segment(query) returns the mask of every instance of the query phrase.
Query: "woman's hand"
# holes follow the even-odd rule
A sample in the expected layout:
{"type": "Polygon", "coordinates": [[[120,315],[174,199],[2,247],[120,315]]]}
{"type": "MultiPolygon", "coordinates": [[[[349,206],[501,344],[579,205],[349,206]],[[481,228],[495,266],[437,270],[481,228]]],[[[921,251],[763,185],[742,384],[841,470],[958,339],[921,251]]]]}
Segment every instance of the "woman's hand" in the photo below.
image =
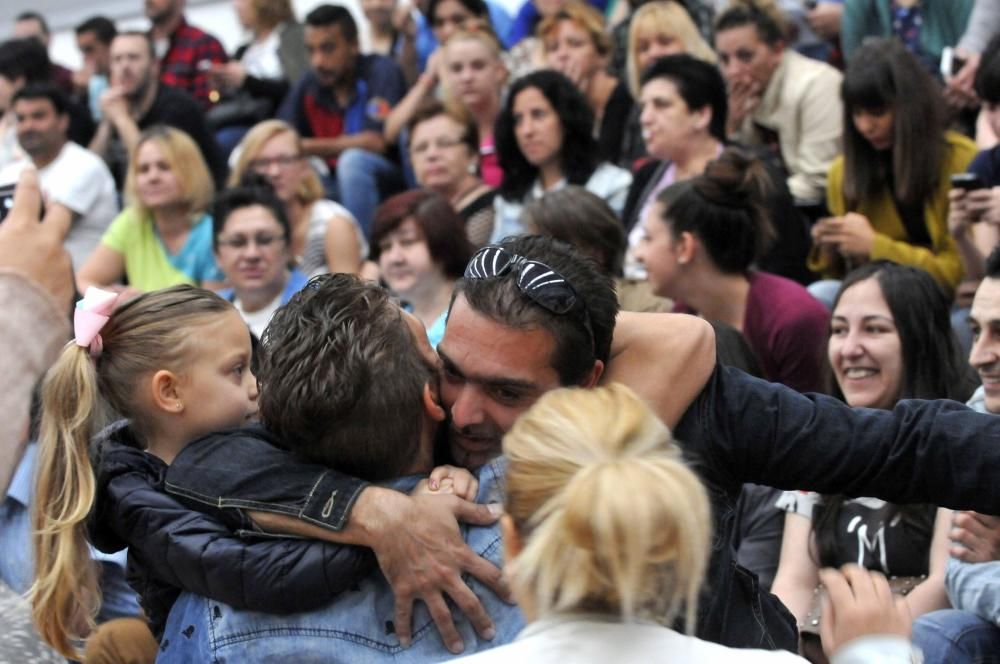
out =
{"type": "Polygon", "coordinates": [[[964,203],[969,215],[973,220],[980,221],[995,225],[1000,225],[1000,187],[992,187],[967,192],[964,197],[964,203]]]}
{"type": "Polygon", "coordinates": [[[822,219],[814,225],[812,231],[813,239],[817,244],[834,246],[842,255],[847,257],[869,259],[873,250],[876,234],[869,220],[863,215],[851,212],[841,217],[831,217],[822,219]]]}
{"type": "Polygon", "coordinates": [[[729,85],[728,100],[728,109],[727,132],[732,134],[739,130],[745,119],[753,113],[761,102],[763,91],[759,83],[749,79],[744,81],[734,81],[729,85]]]}
{"type": "Polygon", "coordinates": [[[1000,517],[985,515],[969,511],[955,511],[953,517],[949,536],[952,545],[949,552],[952,557],[967,562],[987,562],[1000,560],[1000,517]]]}
{"type": "Polygon", "coordinates": [[[954,239],[959,240],[967,238],[970,225],[978,220],[971,213],[967,204],[968,203],[967,196],[970,192],[964,189],[951,189],[948,194],[949,201],[948,216],[947,220],[949,232],[954,239]]]}

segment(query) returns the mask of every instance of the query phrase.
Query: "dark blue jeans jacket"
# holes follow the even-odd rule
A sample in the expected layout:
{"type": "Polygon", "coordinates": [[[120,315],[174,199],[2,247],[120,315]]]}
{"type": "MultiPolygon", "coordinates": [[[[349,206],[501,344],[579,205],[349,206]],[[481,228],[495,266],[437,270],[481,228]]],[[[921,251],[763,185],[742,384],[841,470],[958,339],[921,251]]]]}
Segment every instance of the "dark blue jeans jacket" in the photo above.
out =
{"type": "MultiPolygon", "coordinates": [[[[161,663],[275,661],[364,663],[371,662],[435,662],[452,657],[441,640],[425,604],[419,602],[414,606],[412,643],[409,648],[402,648],[394,632],[394,593],[380,572],[376,571],[324,607],[308,612],[289,615],[276,615],[236,609],[216,601],[188,593],[182,594],[170,613],[157,661],[161,663]]],[[[491,590],[471,578],[469,584],[495,622],[497,634],[491,642],[479,638],[469,622],[457,610],[454,617],[468,654],[510,642],[525,625],[518,607],[502,602],[491,590]]],[[[462,532],[467,543],[476,553],[498,566],[502,565],[502,544],[498,525],[488,527],[465,527],[462,532]]],[[[502,502],[502,463],[495,461],[481,468],[478,502],[502,502]]],[[[394,488],[409,489],[416,481],[407,484],[393,483],[394,488]]]]}
{"type": "MultiPolygon", "coordinates": [[[[855,496],[875,496],[896,503],[927,503],[1000,515],[1000,493],[993,488],[1000,474],[1000,418],[979,414],[951,401],[902,401],[891,411],[850,408],[836,399],[819,395],[802,395],[782,386],[755,379],[735,369],[719,366],[674,430],[686,456],[706,484],[713,502],[714,538],[710,568],[699,607],[697,636],[732,647],[797,648],[797,634],[792,617],[774,596],[760,591],[756,576],[735,563],[736,532],[733,526],[736,502],[742,485],[749,482],[790,490],[804,489],[855,496]]],[[[302,462],[286,451],[264,444],[235,452],[225,440],[208,438],[188,446],[173,462],[166,477],[166,489],[198,504],[238,511],[249,507],[293,516],[336,531],[342,528],[364,483],[312,464],[302,462]]]]}

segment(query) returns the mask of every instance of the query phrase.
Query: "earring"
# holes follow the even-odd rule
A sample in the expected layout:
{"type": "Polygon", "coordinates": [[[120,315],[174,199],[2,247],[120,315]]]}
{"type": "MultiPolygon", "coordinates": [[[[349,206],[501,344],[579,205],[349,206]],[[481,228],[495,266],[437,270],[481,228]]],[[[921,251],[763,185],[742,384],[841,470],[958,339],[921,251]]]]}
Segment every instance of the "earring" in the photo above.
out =
{"type": "Polygon", "coordinates": [[[174,406],[174,410],[179,411],[183,410],[183,405],[181,402],[177,402],[174,406]]]}
{"type": "Polygon", "coordinates": [[[476,175],[478,171],[478,165],[475,163],[470,163],[467,167],[467,172],[471,175],[476,175]]]}

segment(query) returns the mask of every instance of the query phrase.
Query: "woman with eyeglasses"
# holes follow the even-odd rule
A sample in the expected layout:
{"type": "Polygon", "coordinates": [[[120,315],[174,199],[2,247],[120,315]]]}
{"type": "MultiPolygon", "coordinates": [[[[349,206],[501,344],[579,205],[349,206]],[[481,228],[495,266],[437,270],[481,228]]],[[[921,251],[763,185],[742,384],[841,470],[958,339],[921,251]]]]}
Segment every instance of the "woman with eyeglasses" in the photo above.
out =
{"type": "Polygon", "coordinates": [[[453,31],[435,54],[432,62],[407,94],[392,110],[387,118],[383,133],[388,143],[396,141],[404,128],[412,125],[415,113],[424,105],[437,98],[445,100],[449,110],[467,115],[477,127],[480,174],[484,181],[492,187],[499,186],[502,176],[495,151],[493,135],[495,121],[500,111],[504,85],[508,75],[502,57],[502,47],[497,37],[486,23],[469,21],[461,30],[453,31]]]}
{"type": "Polygon", "coordinates": [[[463,222],[445,198],[429,189],[418,189],[395,195],[380,205],[374,217],[371,259],[377,263],[383,280],[394,294],[400,298],[404,307],[424,324],[431,346],[436,348],[444,334],[446,319],[456,279],[461,278],[472,253],[472,248],[463,231],[463,222]]]}
{"type": "Polygon", "coordinates": [[[617,215],[621,215],[632,179],[628,171],[600,160],[596,141],[593,135],[594,118],[586,99],[567,77],[555,71],[539,70],[517,80],[512,85],[505,105],[497,121],[495,136],[500,165],[504,175],[495,204],[496,217],[491,241],[526,232],[520,216],[525,203],[570,184],[579,185],[603,199],[617,215]]]}
{"type": "Polygon", "coordinates": [[[284,205],[261,176],[249,176],[242,185],[229,188],[217,196],[213,205],[213,245],[217,262],[225,275],[228,288],[219,291],[219,295],[233,303],[253,333],[260,338],[275,311],[307,283],[308,277],[300,271],[290,267],[291,259],[288,242],[290,229],[284,205]]]}
{"type": "Polygon", "coordinates": [[[422,186],[439,194],[447,200],[464,223],[465,234],[474,246],[481,246],[488,241],[493,228],[494,216],[493,201],[497,193],[479,177],[480,158],[478,132],[472,122],[447,109],[440,102],[430,101],[416,111],[409,125],[409,153],[417,181],[422,186]]]}
{"type": "Polygon", "coordinates": [[[77,287],[81,293],[91,286],[118,291],[127,297],[180,284],[199,285],[208,289],[221,287],[223,276],[212,255],[212,220],[207,211],[213,196],[213,180],[198,147],[188,135],[174,128],[156,125],[142,133],[131,156],[125,184],[126,209],[114,219],[98,245],[77,273],[77,287]]]}
{"type": "Polygon", "coordinates": [[[322,184],[303,154],[300,136],[293,127],[280,120],[268,120],[258,124],[246,135],[238,148],[239,155],[229,179],[230,186],[238,185],[247,173],[256,173],[267,178],[279,199],[283,202],[290,226],[289,247],[294,264],[309,277],[329,272],[358,273],[368,252],[368,243],[358,222],[348,210],[339,204],[325,198],[322,184]]]}

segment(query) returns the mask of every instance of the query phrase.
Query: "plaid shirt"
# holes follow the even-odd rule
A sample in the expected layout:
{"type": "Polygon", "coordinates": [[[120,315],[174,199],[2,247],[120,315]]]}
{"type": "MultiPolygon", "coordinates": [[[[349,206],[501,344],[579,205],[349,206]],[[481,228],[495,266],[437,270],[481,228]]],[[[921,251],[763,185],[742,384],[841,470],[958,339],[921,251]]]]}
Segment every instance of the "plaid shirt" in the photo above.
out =
{"type": "Polygon", "coordinates": [[[219,63],[227,62],[228,58],[220,42],[213,36],[191,25],[182,17],[179,25],[170,38],[169,47],[160,64],[160,79],[163,84],[179,88],[191,94],[206,111],[214,103],[209,96],[211,90],[207,73],[198,69],[198,64],[206,60],[219,63]]]}

